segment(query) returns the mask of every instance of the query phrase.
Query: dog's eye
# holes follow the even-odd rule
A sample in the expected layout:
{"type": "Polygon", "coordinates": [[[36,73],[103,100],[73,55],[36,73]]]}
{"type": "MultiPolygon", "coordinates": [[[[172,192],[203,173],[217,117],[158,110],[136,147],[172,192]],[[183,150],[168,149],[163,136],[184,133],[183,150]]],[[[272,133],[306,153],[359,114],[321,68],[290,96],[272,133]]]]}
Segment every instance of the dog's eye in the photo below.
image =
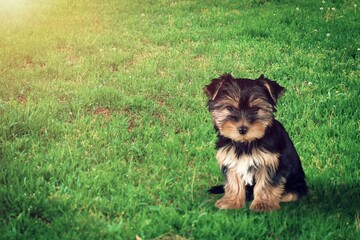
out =
{"type": "Polygon", "coordinates": [[[230,111],[232,111],[236,110],[235,107],[231,106],[226,106],[226,109],[230,111]]]}
{"type": "Polygon", "coordinates": [[[252,107],[252,110],[255,112],[257,112],[262,108],[258,107],[252,107]]]}

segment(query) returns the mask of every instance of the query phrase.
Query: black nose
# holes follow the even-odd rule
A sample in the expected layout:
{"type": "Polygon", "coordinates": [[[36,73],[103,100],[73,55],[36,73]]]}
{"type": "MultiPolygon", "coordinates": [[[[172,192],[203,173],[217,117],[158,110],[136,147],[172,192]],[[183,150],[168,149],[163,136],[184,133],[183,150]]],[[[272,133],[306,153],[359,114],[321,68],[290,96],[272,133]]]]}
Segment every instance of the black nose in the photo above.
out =
{"type": "Polygon", "coordinates": [[[243,126],[242,125],[239,129],[239,132],[241,135],[245,135],[247,133],[248,129],[247,127],[243,126]]]}

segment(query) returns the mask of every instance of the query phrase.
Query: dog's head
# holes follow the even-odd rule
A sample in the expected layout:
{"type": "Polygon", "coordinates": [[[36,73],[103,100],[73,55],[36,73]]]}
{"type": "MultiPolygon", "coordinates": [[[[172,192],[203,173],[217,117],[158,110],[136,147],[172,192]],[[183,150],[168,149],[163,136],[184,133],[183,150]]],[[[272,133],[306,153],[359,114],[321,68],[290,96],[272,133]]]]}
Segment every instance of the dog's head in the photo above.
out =
{"type": "Polygon", "coordinates": [[[238,142],[250,142],[263,137],[265,133],[266,128],[272,125],[273,119],[273,114],[278,99],[285,89],[275,82],[266,78],[262,75],[257,79],[253,80],[247,79],[238,79],[229,74],[224,74],[219,78],[213,79],[211,83],[204,88],[204,92],[209,98],[208,107],[212,117],[215,126],[221,135],[238,142]]]}

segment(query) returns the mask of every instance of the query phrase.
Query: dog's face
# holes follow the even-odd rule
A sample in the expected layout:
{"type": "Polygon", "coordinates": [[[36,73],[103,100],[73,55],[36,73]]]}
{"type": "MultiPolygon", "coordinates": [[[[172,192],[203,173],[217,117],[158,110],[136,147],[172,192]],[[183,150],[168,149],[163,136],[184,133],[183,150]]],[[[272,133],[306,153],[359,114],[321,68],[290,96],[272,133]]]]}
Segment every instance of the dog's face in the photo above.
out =
{"type": "Polygon", "coordinates": [[[265,78],[262,74],[257,80],[243,79],[236,79],[229,74],[224,74],[219,78],[213,79],[211,83],[204,88],[204,92],[209,98],[208,107],[212,117],[215,126],[221,135],[237,142],[250,142],[263,137],[265,133],[266,128],[272,125],[273,118],[273,114],[277,100],[285,89],[275,82],[265,78]]]}

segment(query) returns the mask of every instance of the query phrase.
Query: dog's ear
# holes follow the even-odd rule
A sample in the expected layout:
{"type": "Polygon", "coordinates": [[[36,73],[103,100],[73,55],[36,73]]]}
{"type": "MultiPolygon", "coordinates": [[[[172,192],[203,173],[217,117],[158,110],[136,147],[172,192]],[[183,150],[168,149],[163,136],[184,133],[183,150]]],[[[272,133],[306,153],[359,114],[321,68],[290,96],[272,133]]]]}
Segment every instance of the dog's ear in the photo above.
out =
{"type": "Polygon", "coordinates": [[[285,88],[281,86],[277,83],[276,82],[269,79],[265,78],[263,74],[256,80],[260,81],[263,85],[268,91],[271,97],[274,101],[276,103],[279,97],[285,92],[285,88]]]}
{"type": "Polygon", "coordinates": [[[212,100],[214,100],[216,97],[220,88],[223,84],[225,81],[232,80],[234,79],[232,75],[228,73],[226,73],[224,74],[218,78],[213,79],[210,84],[205,86],[204,89],[204,93],[212,100]]]}
{"type": "Polygon", "coordinates": [[[216,78],[212,80],[210,84],[205,86],[204,91],[205,94],[212,100],[214,100],[215,99],[220,88],[225,80],[221,78],[216,78]]]}

